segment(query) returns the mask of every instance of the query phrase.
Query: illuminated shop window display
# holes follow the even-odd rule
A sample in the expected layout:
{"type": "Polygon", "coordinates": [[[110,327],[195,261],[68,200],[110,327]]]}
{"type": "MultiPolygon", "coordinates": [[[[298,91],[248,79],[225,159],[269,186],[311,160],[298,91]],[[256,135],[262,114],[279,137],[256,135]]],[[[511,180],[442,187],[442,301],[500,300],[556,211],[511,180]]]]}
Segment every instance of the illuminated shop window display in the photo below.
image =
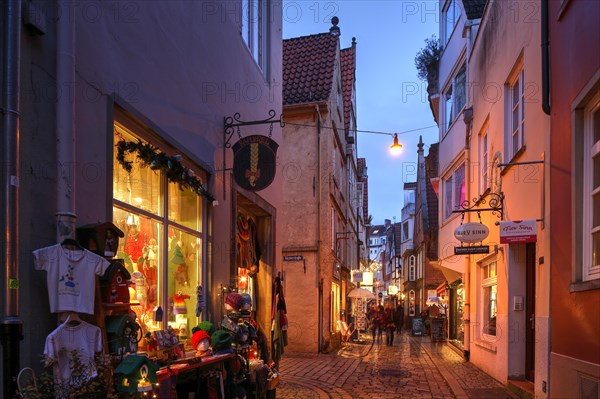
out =
{"type": "MultiPolygon", "coordinates": [[[[113,221],[125,234],[116,257],[123,259],[134,283],[130,289],[132,301],[138,302],[139,306],[134,307],[141,325],[148,331],[166,328],[159,320],[154,320],[154,312],[159,305],[164,312],[163,320],[182,338],[189,338],[193,327],[199,322],[202,310],[198,306],[198,287],[203,286],[202,275],[202,210],[203,203],[202,198],[191,190],[168,180],[160,169],[146,166],[133,154],[127,154],[127,160],[133,162],[131,172],[127,172],[117,160],[117,151],[115,147],[113,173],[113,221]]],[[[141,138],[117,121],[114,126],[115,143],[121,140],[137,142],[141,138]]]]}

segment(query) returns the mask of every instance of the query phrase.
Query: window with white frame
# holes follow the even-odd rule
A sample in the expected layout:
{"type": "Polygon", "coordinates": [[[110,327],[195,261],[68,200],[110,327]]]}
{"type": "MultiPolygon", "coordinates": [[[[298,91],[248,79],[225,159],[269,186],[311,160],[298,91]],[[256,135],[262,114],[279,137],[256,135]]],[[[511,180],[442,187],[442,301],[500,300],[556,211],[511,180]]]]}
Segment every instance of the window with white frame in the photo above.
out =
{"type": "Polygon", "coordinates": [[[416,300],[415,291],[410,289],[408,298],[409,300],[409,316],[415,316],[416,312],[416,300]]]}
{"type": "Polygon", "coordinates": [[[409,239],[409,225],[408,221],[407,221],[403,223],[402,228],[402,240],[405,241],[409,239]]]}
{"type": "Polygon", "coordinates": [[[466,68],[464,62],[452,80],[444,94],[445,102],[446,131],[450,129],[451,126],[460,114],[466,103],[466,68]]]}
{"type": "Polygon", "coordinates": [[[523,65],[521,64],[519,70],[513,74],[513,78],[508,83],[506,89],[506,103],[505,151],[507,160],[511,160],[524,146],[525,131],[524,124],[525,120],[524,75],[523,65]]]}
{"type": "Polygon", "coordinates": [[[460,18],[461,14],[461,10],[456,0],[450,0],[447,6],[443,12],[444,36],[445,43],[447,43],[451,36],[460,18]]]}
{"type": "Polygon", "coordinates": [[[415,256],[413,255],[412,254],[409,258],[409,281],[415,281],[415,256]]]}
{"type": "Polygon", "coordinates": [[[497,262],[494,260],[481,265],[481,276],[482,298],[482,325],[484,334],[495,336],[496,332],[497,302],[497,262]]]}
{"type": "Polygon", "coordinates": [[[465,165],[461,164],[448,178],[444,180],[444,201],[443,205],[444,209],[444,218],[446,219],[452,216],[452,211],[460,209],[460,205],[465,201],[466,197],[465,172],[465,165]]]}
{"type": "Polygon", "coordinates": [[[242,37],[249,49],[252,56],[260,68],[265,72],[267,63],[266,58],[267,53],[266,44],[268,35],[267,34],[268,9],[266,0],[241,0],[242,8],[241,29],[242,37]]]}
{"type": "Polygon", "coordinates": [[[481,183],[480,192],[483,193],[489,186],[489,178],[488,171],[489,167],[488,148],[488,129],[486,129],[480,137],[480,162],[481,178],[480,185],[481,183]]]}
{"type": "Polygon", "coordinates": [[[599,92],[585,108],[583,114],[584,131],[583,144],[583,223],[583,267],[582,280],[586,281],[600,278],[600,94],[599,92]]]}
{"type": "Polygon", "coordinates": [[[419,252],[417,256],[417,273],[416,278],[419,279],[423,277],[423,253],[421,252],[419,252]]]}

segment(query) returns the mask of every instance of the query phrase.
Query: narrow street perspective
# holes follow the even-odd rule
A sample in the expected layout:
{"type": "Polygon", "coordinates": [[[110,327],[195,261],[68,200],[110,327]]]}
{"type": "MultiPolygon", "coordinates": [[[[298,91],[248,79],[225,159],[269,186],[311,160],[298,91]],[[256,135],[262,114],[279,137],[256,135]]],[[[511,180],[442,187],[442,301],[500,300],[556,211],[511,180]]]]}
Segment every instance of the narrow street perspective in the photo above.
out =
{"type": "Polygon", "coordinates": [[[382,399],[411,398],[461,398],[506,399],[519,397],[504,388],[500,383],[470,363],[465,361],[458,353],[443,343],[432,343],[428,337],[414,337],[405,331],[401,336],[397,336],[393,346],[373,344],[370,338],[360,343],[352,343],[334,353],[322,354],[290,353],[281,362],[281,381],[277,391],[277,397],[283,399],[305,399],[320,398],[342,399],[359,398],[382,399]]]}

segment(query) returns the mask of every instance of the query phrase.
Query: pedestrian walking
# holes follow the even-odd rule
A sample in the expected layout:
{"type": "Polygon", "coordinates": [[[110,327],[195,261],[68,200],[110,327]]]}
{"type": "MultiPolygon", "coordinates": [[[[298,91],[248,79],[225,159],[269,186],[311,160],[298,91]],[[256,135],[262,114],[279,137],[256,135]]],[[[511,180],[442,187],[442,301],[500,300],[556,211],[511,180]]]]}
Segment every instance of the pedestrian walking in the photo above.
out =
{"type": "Polygon", "coordinates": [[[376,309],[375,317],[375,321],[374,325],[376,329],[377,333],[377,341],[378,345],[382,345],[382,341],[383,329],[385,328],[384,321],[384,309],[383,305],[379,305],[376,309]]]}
{"type": "Polygon", "coordinates": [[[396,331],[400,334],[401,334],[403,326],[404,316],[404,309],[403,307],[400,303],[397,308],[395,313],[396,331]]]}
{"type": "Polygon", "coordinates": [[[385,329],[386,333],[386,346],[393,346],[394,336],[394,332],[396,328],[394,313],[395,313],[392,308],[391,304],[388,303],[385,308],[383,319],[383,325],[385,329]]]}

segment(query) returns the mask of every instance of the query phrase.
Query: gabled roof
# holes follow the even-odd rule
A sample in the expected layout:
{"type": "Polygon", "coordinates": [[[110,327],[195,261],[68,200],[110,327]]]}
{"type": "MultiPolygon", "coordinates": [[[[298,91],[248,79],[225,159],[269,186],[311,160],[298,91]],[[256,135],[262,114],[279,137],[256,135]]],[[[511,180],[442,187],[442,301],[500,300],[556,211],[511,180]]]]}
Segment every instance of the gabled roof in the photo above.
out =
{"type": "Polygon", "coordinates": [[[462,0],[464,8],[466,15],[469,20],[482,18],[483,13],[487,0],[462,0]]]}
{"type": "Polygon", "coordinates": [[[302,104],[314,102],[327,101],[331,94],[339,37],[328,32],[324,33],[283,40],[283,105],[289,105],[302,104]]]}
{"type": "Polygon", "coordinates": [[[353,37],[352,47],[342,49],[340,53],[341,59],[342,81],[343,102],[344,108],[344,126],[347,133],[350,125],[352,97],[355,79],[356,59],[356,43],[353,37]]]}

